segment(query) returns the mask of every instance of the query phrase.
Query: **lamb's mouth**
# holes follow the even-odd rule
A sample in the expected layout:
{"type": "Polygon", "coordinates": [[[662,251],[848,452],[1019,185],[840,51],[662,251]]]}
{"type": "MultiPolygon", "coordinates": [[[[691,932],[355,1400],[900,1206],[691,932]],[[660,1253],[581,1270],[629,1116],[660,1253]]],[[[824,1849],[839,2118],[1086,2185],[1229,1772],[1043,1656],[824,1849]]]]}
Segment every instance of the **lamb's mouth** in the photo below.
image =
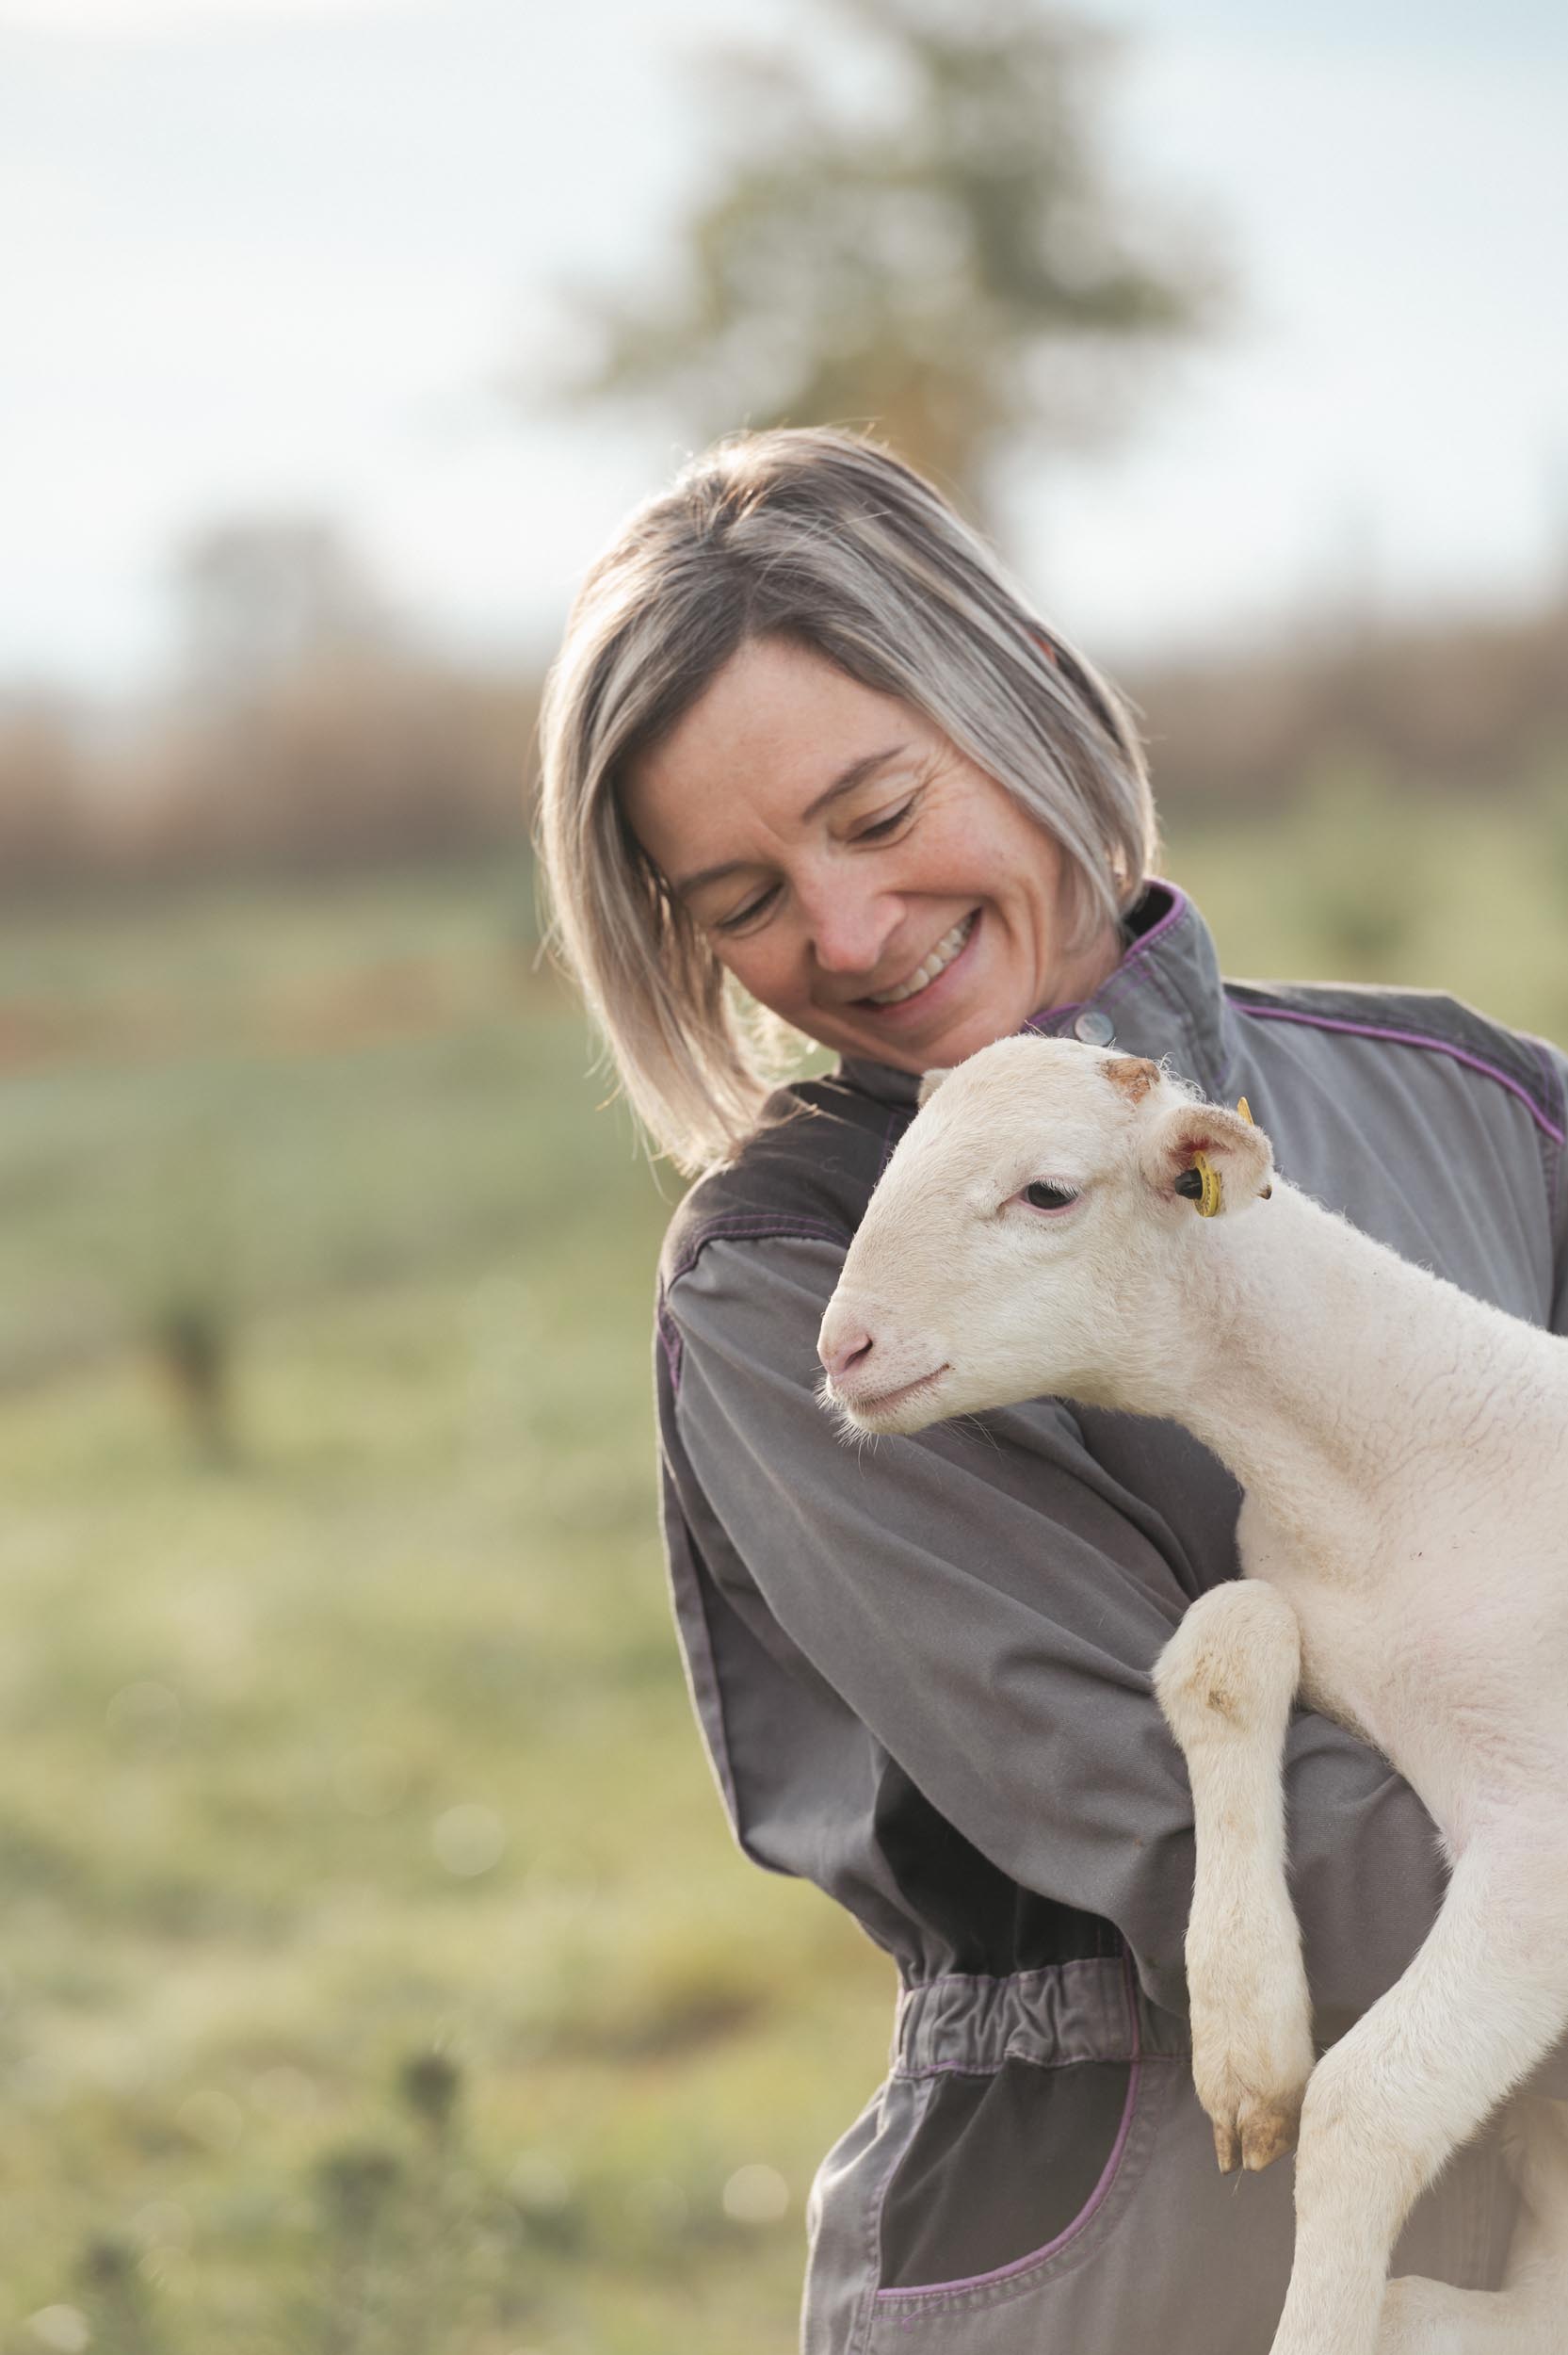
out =
{"type": "Polygon", "coordinates": [[[897,1413],[924,1393],[932,1392],[944,1375],[952,1370],[950,1360],[910,1382],[881,1392],[849,1394],[835,1388],[830,1392],[833,1405],[853,1422],[869,1428],[890,1415],[897,1413]]]}

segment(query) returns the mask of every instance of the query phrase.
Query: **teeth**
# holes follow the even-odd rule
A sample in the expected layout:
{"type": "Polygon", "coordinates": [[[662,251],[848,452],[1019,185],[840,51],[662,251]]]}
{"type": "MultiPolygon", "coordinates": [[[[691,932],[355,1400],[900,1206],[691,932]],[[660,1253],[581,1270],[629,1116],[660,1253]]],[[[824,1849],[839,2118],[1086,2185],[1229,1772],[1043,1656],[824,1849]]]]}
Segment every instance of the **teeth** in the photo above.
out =
{"type": "Polygon", "coordinates": [[[917,994],[934,981],[963,947],[973,928],[978,911],[972,911],[941,940],[906,983],[891,990],[871,994],[870,1002],[885,1005],[900,1002],[917,994]]]}

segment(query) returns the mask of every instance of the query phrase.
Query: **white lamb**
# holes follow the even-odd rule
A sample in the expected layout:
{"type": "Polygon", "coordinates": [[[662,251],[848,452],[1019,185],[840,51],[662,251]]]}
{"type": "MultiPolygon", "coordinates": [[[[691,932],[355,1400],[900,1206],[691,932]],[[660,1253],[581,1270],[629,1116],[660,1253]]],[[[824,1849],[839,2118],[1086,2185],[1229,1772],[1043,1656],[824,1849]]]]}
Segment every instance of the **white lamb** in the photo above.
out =
{"type": "Polygon", "coordinates": [[[1065,1041],[1012,1038],[932,1080],[869,1206],[820,1331],[830,1402],[861,1432],[911,1433],[938,1419],[1047,1393],[1181,1421],[1231,1467],[1245,1490],[1238,1535],[1245,1575],[1193,1604],[1156,1665],[1156,1691],[1190,1771],[1198,1865],[1187,1948],[1196,2083],[1224,2165],[1264,2166],[1299,2137],[1295,2266],[1271,2355],[1560,2355],[1568,2346],[1568,2105],[1521,2096],[1511,2114],[1525,2205],[1504,2291],[1481,2296],[1418,2280],[1384,2284],[1397,2231],[1422,2188],[1568,2029],[1568,1345],[1403,1260],[1273,1175],[1269,1141],[1241,1115],[1205,1103],[1153,1064],[1065,1041]],[[1314,2067],[1309,2000],[1285,1872],[1282,1744],[1297,1693],[1378,1746],[1414,1788],[1439,1827],[1453,1871],[1438,1921],[1401,1980],[1314,2067]]]}

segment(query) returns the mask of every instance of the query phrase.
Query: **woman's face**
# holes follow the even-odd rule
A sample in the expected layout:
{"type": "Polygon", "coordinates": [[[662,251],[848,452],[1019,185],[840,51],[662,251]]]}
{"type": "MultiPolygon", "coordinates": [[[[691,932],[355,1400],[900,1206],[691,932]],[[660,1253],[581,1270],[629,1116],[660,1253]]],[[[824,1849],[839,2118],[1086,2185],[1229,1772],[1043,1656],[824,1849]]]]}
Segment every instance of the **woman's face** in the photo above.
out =
{"type": "Polygon", "coordinates": [[[816,653],[786,640],[762,639],[746,642],[665,740],[635,767],[624,790],[625,816],[639,842],[740,983],[762,1004],[824,1046],[913,1071],[953,1064],[1020,1027],[1033,1013],[1089,995],[1119,960],[1114,929],[1071,957],[1064,951],[1064,860],[1054,840],[932,724],[898,699],[865,689],[816,653]]]}

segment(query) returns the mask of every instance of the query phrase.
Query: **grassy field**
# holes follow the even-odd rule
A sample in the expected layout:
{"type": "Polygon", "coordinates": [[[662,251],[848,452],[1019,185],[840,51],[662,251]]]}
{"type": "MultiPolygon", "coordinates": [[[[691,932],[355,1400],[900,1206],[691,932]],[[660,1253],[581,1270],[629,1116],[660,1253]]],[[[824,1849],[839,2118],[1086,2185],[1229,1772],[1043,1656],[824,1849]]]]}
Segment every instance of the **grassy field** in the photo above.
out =
{"type": "MultiPolygon", "coordinates": [[[[766,1877],[735,1856],[691,1729],[667,1616],[654,1520],[646,1329],[653,1266],[667,1204],[593,1079],[579,1022],[532,963],[523,879],[487,871],[220,891],[11,918],[0,938],[0,2347],[6,2355],[784,2355],[793,2344],[803,2200],[813,2164],[881,2073],[891,1969],[816,1892],[766,1877]]],[[[1167,863],[1205,905],[1231,971],[1395,978],[1452,987],[1521,1024],[1568,1034],[1568,821],[1552,793],[1528,807],[1396,805],[1343,778],[1277,826],[1179,838],[1167,863]]]]}
{"type": "Polygon", "coordinates": [[[0,2148],[0,2346],[192,2350],[768,2350],[791,2343],[802,2198],[814,2159],[876,2081],[886,2044],[888,1966],[814,1893],[756,1875],[735,1856],[687,1716],[653,1522],[646,1320],[665,1202],[590,1076],[581,1025],[521,954],[507,885],[472,875],[48,913],[6,932],[0,996],[12,1016],[0,1218],[0,1480],[9,1503],[0,1545],[0,2055],[8,2126],[0,2148]],[[230,1358],[230,1402],[216,1451],[152,1345],[170,1305],[199,1307],[230,1358]]]}

